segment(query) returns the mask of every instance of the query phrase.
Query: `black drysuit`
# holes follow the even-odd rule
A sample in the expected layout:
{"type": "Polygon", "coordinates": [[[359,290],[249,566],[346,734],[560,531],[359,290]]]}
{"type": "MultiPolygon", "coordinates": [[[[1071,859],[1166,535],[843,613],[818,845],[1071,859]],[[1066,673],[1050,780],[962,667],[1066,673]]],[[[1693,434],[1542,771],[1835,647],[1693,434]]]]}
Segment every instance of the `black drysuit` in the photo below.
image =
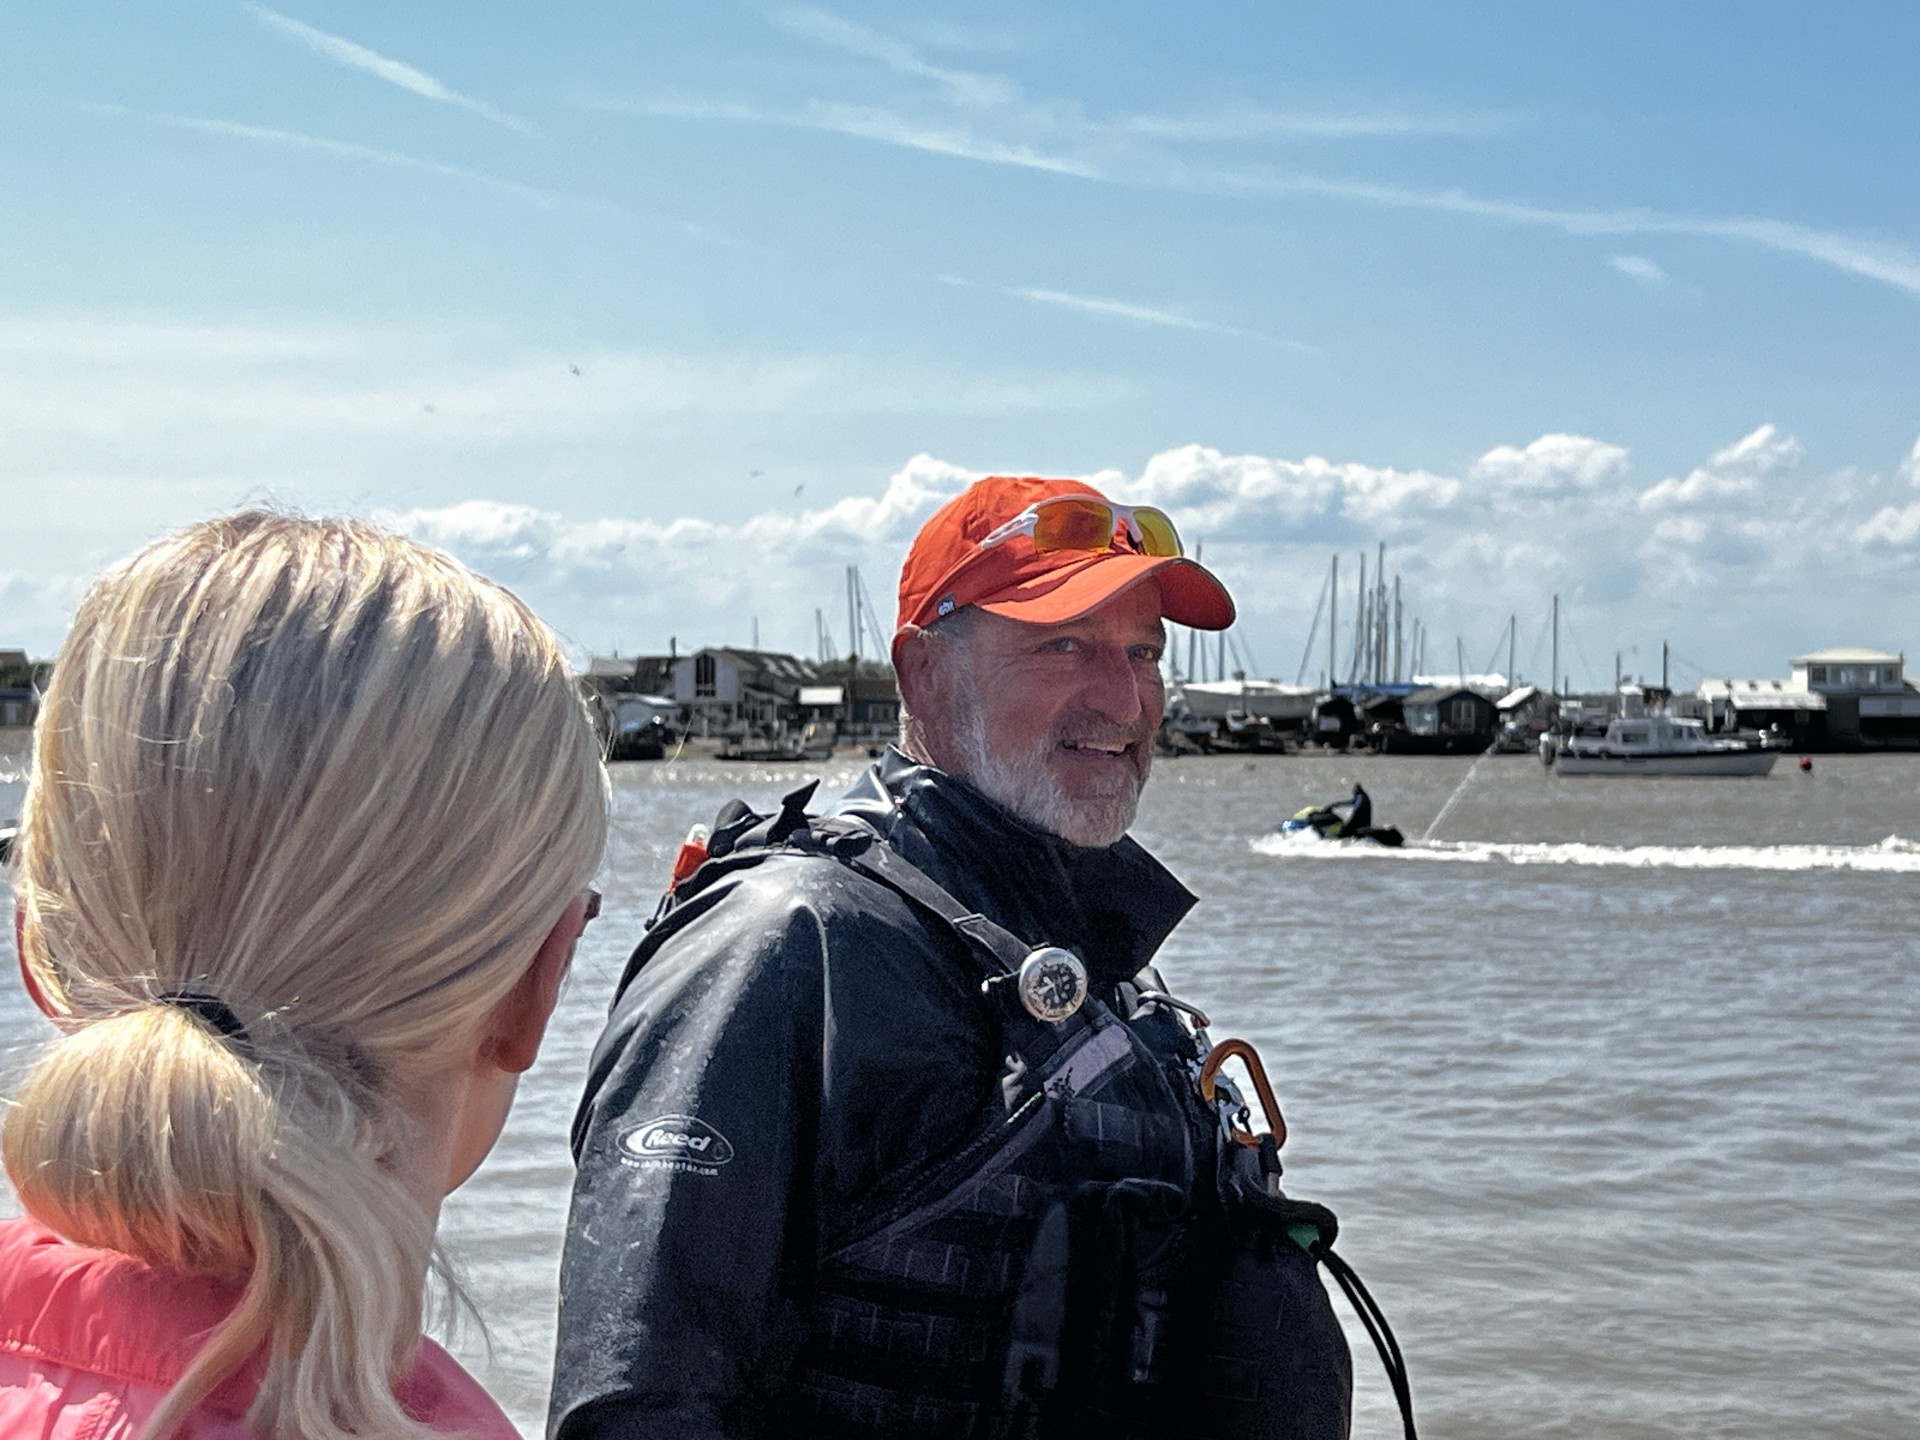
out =
{"type": "MultiPolygon", "coordinates": [[[[626,1436],[665,1440],[810,1434],[791,1388],[804,1349],[820,1329],[815,1292],[820,1257],[941,1158],[958,1150],[1003,1103],[1004,1036],[953,933],[895,894],[827,857],[773,853],[700,885],[644,938],[628,966],[596,1053],[572,1139],[579,1170],[565,1251],[551,1433],[566,1440],[626,1436]]],[[[1086,964],[1092,996],[1109,999],[1144,967],[1194,898],[1130,838],[1106,850],[1076,847],[1023,823],[964,783],[889,751],[847,799],[901,856],[960,900],[1030,943],[1070,947],[1086,964]]],[[[1164,1129],[1182,1146],[1192,1117],[1169,1099],[1164,1129]]]]}

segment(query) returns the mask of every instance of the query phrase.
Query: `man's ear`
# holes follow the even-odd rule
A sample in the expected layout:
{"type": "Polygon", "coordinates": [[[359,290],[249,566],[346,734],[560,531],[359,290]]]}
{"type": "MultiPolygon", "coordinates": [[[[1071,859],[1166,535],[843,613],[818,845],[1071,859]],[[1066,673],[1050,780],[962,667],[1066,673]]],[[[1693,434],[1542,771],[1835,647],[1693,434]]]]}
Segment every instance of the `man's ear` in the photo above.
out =
{"type": "Polygon", "coordinates": [[[938,666],[942,643],[921,627],[909,624],[900,629],[893,640],[892,649],[897,684],[903,701],[910,713],[921,711],[938,700],[938,666]]]}
{"type": "Polygon", "coordinates": [[[568,907],[543,942],[515,987],[498,1003],[489,1018],[481,1055],[503,1071],[518,1074],[530,1069],[536,1059],[558,999],[581,930],[585,898],[580,896],[568,907]]]}
{"type": "Polygon", "coordinates": [[[902,751],[916,761],[952,771],[957,761],[951,742],[953,699],[952,655],[948,643],[919,627],[908,625],[898,632],[892,646],[896,679],[905,713],[900,742],[902,751]]]}

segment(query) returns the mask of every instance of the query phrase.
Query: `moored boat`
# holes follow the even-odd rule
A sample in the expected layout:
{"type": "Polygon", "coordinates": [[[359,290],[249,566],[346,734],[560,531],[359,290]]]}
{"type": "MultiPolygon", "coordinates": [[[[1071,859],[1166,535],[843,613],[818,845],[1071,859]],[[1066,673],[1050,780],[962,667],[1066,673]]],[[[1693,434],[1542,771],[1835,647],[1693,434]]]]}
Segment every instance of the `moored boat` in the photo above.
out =
{"type": "Polygon", "coordinates": [[[1778,753],[1740,740],[1709,736],[1702,721],[1647,708],[1640,688],[1631,686],[1622,688],[1623,712],[1609,721],[1604,736],[1543,734],[1540,745],[1543,762],[1558,775],[1718,777],[1763,776],[1770,773],[1778,753]]]}

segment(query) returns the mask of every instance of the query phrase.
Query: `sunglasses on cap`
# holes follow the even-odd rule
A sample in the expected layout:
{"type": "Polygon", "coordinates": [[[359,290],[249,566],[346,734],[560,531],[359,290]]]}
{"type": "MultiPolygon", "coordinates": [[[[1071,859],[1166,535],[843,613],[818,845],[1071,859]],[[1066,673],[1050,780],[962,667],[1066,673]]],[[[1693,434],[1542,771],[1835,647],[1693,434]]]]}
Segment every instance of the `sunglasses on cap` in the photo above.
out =
{"type": "Polygon", "coordinates": [[[989,549],[1019,535],[1031,535],[1036,552],[1075,551],[1110,552],[1122,526],[1142,554],[1158,557],[1178,557],[1185,553],[1173,524],[1167,514],[1153,507],[1129,507],[1088,495],[1064,495],[1038,501],[982,538],[978,548],[989,549]]]}

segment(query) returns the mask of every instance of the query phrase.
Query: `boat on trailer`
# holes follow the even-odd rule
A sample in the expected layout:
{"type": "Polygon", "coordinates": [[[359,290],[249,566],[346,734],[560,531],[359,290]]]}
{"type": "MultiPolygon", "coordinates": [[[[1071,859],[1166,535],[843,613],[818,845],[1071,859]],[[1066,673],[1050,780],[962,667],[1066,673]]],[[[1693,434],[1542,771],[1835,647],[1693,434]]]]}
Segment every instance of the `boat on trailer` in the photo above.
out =
{"type": "Polygon", "coordinates": [[[1676,716],[1661,710],[1649,710],[1638,686],[1622,687],[1622,713],[1609,720],[1604,736],[1543,734],[1540,743],[1542,761],[1559,776],[1615,776],[1750,777],[1770,774],[1778,752],[1740,740],[1710,735],[1701,720],[1676,716]]]}

